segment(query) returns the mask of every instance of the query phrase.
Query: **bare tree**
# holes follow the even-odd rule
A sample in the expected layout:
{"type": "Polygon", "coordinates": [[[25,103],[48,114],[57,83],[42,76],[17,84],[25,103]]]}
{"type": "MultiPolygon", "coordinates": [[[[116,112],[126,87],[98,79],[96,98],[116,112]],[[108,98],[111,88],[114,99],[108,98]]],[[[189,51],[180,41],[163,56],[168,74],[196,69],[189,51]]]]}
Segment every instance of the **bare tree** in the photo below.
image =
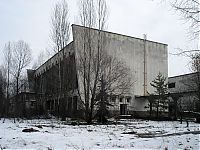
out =
{"type": "MultiPolygon", "coordinates": [[[[86,29],[83,34],[84,41],[83,46],[83,50],[81,55],[80,53],[80,60],[79,58],[80,63],[79,65],[80,71],[82,78],[84,91],[83,89],[84,96],[85,108],[85,118],[88,123],[92,122],[91,121],[90,115],[91,115],[89,107],[90,105],[90,95],[91,83],[90,85],[91,80],[89,79],[91,79],[90,74],[91,76],[91,60],[92,56],[91,41],[90,28],[87,32],[86,29]]],[[[81,0],[79,6],[79,11],[80,21],[81,25],[82,25],[89,28],[95,27],[96,15],[95,13],[94,2],[93,0],[81,0]]]]}
{"type": "MultiPolygon", "coordinates": [[[[95,95],[98,78],[99,67],[99,58],[98,54],[100,54],[99,49],[97,51],[99,52],[95,53],[92,50],[92,41],[91,28],[95,27],[97,18],[96,17],[96,13],[94,4],[94,0],[81,0],[79,5],[79,9],[80,23],[84,26],[89,28],[85,30],[82,36],[84,41],[83,44],[83,49],[82,54],[79,55],[80,65],[79,63],[80,72],[82,75],[83,86],[84,90],[83,91],[84,95],[85,109],[85,118],[88,123],[91,123],[93,114],[94,102],[95,95]],[[98,60],[93,62],[94,64],[92,65],[92,58],[96,57],[97,59],[98,60]],[[93,65],[95,68],[92,69],[93,65]],[[90,79],[93,78],[93,80],[90,79]]],[[[98,46],[100,45],[99,41],[99,37],[98,40],[98,46]]],[[[99,24],[101,23],[99,20],[99,24]]]]}
{"type": "Polygon", "coordinates": [[[25,73],[21,75],[19,82],[19,92],[28,92],[29,90],[28,81],[27,74],[25,73]]]}
{"type": "Polygon", "coordinates": [[[184,19],[190,23],[190,27],[192,28],[193,32],[195,35],[195,36],[199,37],[199,35],[200,29],[199,31],[200,20],[199,16],[200,12],[200,2],[197,0],[175,0],[171,2],[173,8],[175,8],[175,9],[183,18],[184,19]]]}
{"type": "MultiPolygon", "coordinates": [[[[90,107],[89,117],[89,122],[91,122],[93,117],[94,108],[96,96],[98,94],[97,89],[98,91],[97,86],[101,79],[99,79],[103,76],[101,68],[103,64],[103,60],[104,56],[106,42],[105,39],[105,34],[100,31],[105,30],[106,26],[107,16],[108,12],[107,7],[105,0],[98,0],[94,1],[90,0],[92,1],[85,1],[87,2],[88,12],[85,13],[88,14],[89,14],[88,20],[90,20],[88,25],[89,29],[85,31],[89,32],[88,36],[86,32],[86,34],[86,39],[88,39],[89,55],[89,64],[88,79],[89,79],[87,84],[89,85],[91,81],[92,85],[90,89],[92,88],[91,92],[90,107]],[[90,29],[93,25],[94,26],[98,29],[97,41],[96,45],[92,45],[94,42],[91,37],[93,36],[92,33],[90,33],[90,29]],[[95,50],[96,48],[96,52],[95,50]]],[[[89,86],[88,88],[88,95],[89,93],[89,86]]],[[[101,85],[100,85],[98,86],[103,86],[101,85]]],[[[105,62],[106,59],[104,61],[105,62]]]]}
{"type": "Polygon", "coordinates": [[[89,28],[95,27],[96,23],[96,14],[94,4],[94,0],[80,0],[79,7],[79,14],[81,26],[82,25],[86,27],[90,27],[89,28]]]}
{"type": "Polygon", "coordinates": [[[60,58],[62,57],[63,63],[64,63],[64,58],[65,56],[63,48],[68,44],[70,36],[70,28],[69,13],[68,5],[66,1],[67,0],[62,0],[62,1],[57,3],[52,11],[53,12],[51,18],[51,37],[52,41],[54,44],[54,48],[53,48],[55,53],[58,53],[58,80],[59,88],[57,104],[57,112],[59,116],[60,110],[59,112],[60,102],[61,96],[64,91],[62,91],[62,86],[63,88],[62,81],[64,78],[64,66],[63,64],[63,68],[61,68],[61,62],[60,58]],[[62,54],[58,51],[63,50],[62,52],[63,52],[62,54]],[[62,71],[63,69],[63,75],[62,73],[61,69],[62,71]]]}
{"type": "Polygon", "coordinates": [[[56,53],[62,49],[68,44],[70,36],[70,22],[68,16],[69,18],[69,12],[68,5],[66,1],[67,0],[62,0],[62,1],[57,3],[52,11],[51,22],[51,34],[50,36],[52,41],[54,45],[53,51],[56,53]]]}
{"type": "MultiPolygon", "coordinates": [[[[189,23],[190,27],[191,39],[196,40],[197,42],[197,46],[199,43],[200,25],[200,2],[197,0],[169,0],[173,9],[178,13],[185,22],[189,23]]],[[[186,49],[178,48],[179,53],[175,53],[175,55],[183,55],[188,57],[192,57],[193,54],[200,51],[199,47],[192,49],[186,49]]]]}
{"type": "MultiPolygon", "coordinates": [[[[182,18],[183,19],[190,24],[190,29],[192,30],[193,40],[194,38],[197,42],[197,46],[198,45],[196,49],[184,49],[178,48],[179,52],[174,55],[182,55],[190,58],[191,60],[191,68],[193,73],[194,73],[192,78],[189,79],[190,82],[182,83],[184,84],[189,88],[187,89],[195,91],[196,98],[199,102],[200,96],[200,75],[199,71],[200,67],[199,62],[200,55],[199,54],[200,50],[199,48],[200,40],[199,42],[200,26],[200,1],[198,0],[173,0],[171,1],[170,1],[172,6],[179,14],[182,18]]],[[[199,103],[198,105],[198,111],[199,109],[199,103]]]]}
{"type": "Polygon", "coordinates": [[[13,54],[12,61],[12,75],[14,76],[16,83],[16,95],[20,94],[19,93],[19,84],[20,78],[24,69],[30,64],[31,60],[31,50],[29,46],[26,42],[22,41],[17,41],[19,42],[14,42],[13,45],[12,56],[13,54]]]}
{"type": "Polygon", "coordinates": [[[15,106],[14,115],[16,115],[18,116],[19,114],[17,110],[17,109],[19,105],[19,100],[20,84],[20,79],[22,75],[25,68],[30,64],[31,60],[31,50],[28,44],[25,42],[21,40],[20,41],[12,43],[12,67],[11,72],[13,77],[14,93],[16,99],[15,100],[15,106]]]}
{"type": "Polygon", "coordinates": [[[32,67],[32,69],[36,69],[40,66],[45,62],[45,56],[46,56],[44,52],[42,51],[38,56],[32,67]]]}
{"type": "Polygon", "coordinates": [[[191,65],[192,70],[194,73],[194,77],[191,79],[192,81],[190,85],[191,88],[195,91],[196,99],[198,100],[197,107],[197,111],[200,111],[200,53],[197,53],[193,55],[191,65]]]}
{"type": "Polygon", "coordinates": [[[5,117],[7,114],[7,102],[8,100],[6,98],[6,88],[7,84],[6,86],[5,70],[3,66],[1,66],[0,71],[0,118],[3,117],[5,117]]]}
{"type": "MultiPolygon", "coordinates": [[[[183,80],[182,83],[186,88],[185,90],[188,90],[186,91],[191,92],[192,99],[190,101],[189,97],[187,100],[189,104],[187,104],[187,110],[194,111],[195,109],[193,105],[194,104],[196,103],[198,108],[200,108],[200,54],[198,51],[197,53],[191,54],[190,57],[191,58],[190,65],[192,73],[188,79],[187,80],[183,80]]],[[[197,112],[199,109],[197,108],[196,108],[197,112]]]]}
{"type": "Polygon", "coordinates": [[[130,70],[123,61],[120,60],[113,55],[109,55],[106,51],[106,49],[104,49],[101,54],[103,55],[101,59],[100,68],[100,77],[104,76],[103,77],[103,78],[106,83],[105,82],[106,93],[108,93],[108,95],[122,95],[128,93],[133,83],[131,77],[130,70]]]}
{"type": "Polygon", "coordinates": [[[91,123],[94,117],[94,109],[97,102],[97,96],[103,94],[99,92],[103,91],[109,94],[119,93],[126,90],[124,88],[129,87],[130,81],[128,76],[129,69],[127,69],[123,62],[112,56],[107,53],[106,48],[106,37],[105,32],[102,32],[102,30],[105,30],[107,18],[107,8],[105,0],[80,0],[79,10],[80,22],[84,27],[83,33],[79,33],[82,41],[80,50],[77,55],[77,63],[79,74],[79,81],[82,83],[79,83],[81,88],[80,94],[85,107],[85,119],[87,123],[91,123]],[[102,90],[102,83],[104,83],[104,89],[102,90]],[[92,30],[95,26],[98,30],[92,30]]]}
{"type": "Polygon", "coordinates": [[[4,66],[6,74],[6,81],[7,79],[6,84],[6,103],[5,107],[7,115],[8,115],[9,105],[10,85],[10,77],[12,62],[12,51],[11,42],[7,42],[9,43],[5,44],[4,51],[4,64],[5,62],[4,66]]]}

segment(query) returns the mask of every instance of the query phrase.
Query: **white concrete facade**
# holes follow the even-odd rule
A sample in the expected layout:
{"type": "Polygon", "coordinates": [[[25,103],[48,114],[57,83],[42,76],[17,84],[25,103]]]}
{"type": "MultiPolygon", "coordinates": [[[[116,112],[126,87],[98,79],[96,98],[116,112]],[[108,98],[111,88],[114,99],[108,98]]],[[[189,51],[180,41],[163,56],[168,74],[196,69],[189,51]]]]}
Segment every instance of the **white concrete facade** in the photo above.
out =
{"type": "MultiPolygon", "coordinates": [[[[144,39],[137,38],[119,34],[109,32],[105,31],[100,31],[100,32],[105,35],[105,40],[106,42],[105,47],[109,55],[113,55],[118,59],[125,62],[126,66],[130,68],[132,79],[134,83],[130,91],[126,96],[131,96],[131,100],[128,104],[129,109],[136,111],[145,111],[145,107],[147,104],[147,100],[137,100],[134,96],[145,96],[149,93],[153,93],[155,89],[149,84],[155,79],[159,72],[163,74],[166,77],[168,77],[168,54],[167,45],[162,43],[155,42],[144,39]]],[[[72,25],[73,35],[74,46],[76,57],[83,49],[83,44],[84,40],[83,39],[82,34],[86,28],[78,25],[72,25]]],[[[97,40],[97,36],[99,32],[99,30],[91,29],[90,31],[93,36],[93,44],[95,44],[97,40]]],[[[119,107],[122,102],[115,103],[119,107]]]]}

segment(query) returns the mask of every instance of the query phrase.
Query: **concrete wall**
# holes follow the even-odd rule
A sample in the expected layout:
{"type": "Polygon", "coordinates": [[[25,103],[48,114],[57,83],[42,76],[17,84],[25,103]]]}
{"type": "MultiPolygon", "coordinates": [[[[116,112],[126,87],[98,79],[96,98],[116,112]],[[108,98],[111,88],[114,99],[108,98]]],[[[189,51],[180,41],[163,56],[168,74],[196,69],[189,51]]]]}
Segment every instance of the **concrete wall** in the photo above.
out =
{"type": "Polygon", "coordinates": [[[171,77],[169,77],[168,80],[169,92],[172,93],[179,94],[180,96],[178,103],[179,107],[181,106],[183,111],[196,111],[197,107],[198,97],[197,87],[198,79],[198,74],[194,73],[189,73],[191,74],[187,74],[171,77]]]}
{"type": "Polygon", "coordinates": [[[169,86],[169,92],[172,93],[178,93],[185,92],[196,91],[197,86],[196,85],[196,80],[195,82],[196,74],[194,73],[190,73],[192,74],[187,74],[178,76],[170,77],[168,79],[168,83],[170,87],[170,84],[175,84],[175,87],[170,88],[169,86]]]}
{"type": "Polygon", "coordinates": [[[114,101],[112,98],[109,98],[109,102],[112,106],[109,107],[109,109],[112,113],[112,111],[118,114],[120,114],[120,104],[126,104],[127,106],[127,112],[128,114],[135,109],[134,108],[132,105],[132,98],[129,96],[116,96],[114,101]]]}
{"type": "MultiPolygon", "coordinates": [[[[66,115],[71,116],[76,115],[77,111],[81,107],[80,101],[78,96],[78,92],[77,87],[78,89],[77,78],[75,60],[75,55],[74,51],[73,42],[67,45],[67,46],[45,62],[45,63],[35,70],[28,70],[29,88],[36,94],[41,94],[43,95],[42,100],[42,102],[41,102],[43,106],[45,111],[50,111],[55,114],[61,113],[65,113],[66,115]],[[61,86],[61,90],[60,92],[59,75],[59,61],[60,63],[61,86]],[[59,105],[59,109],[57,109],[58,107],[57,106],[59,105]],[[58,96],[59,98],[59,103],[58,100],[58,96]]],[[[37,99],[38,104],[39,103],[39,99],[37,99]]]]}
{"type": "Polygon", "coordinates": [[[145,41],[142,39],[135,38],[121,35],[112,33],[106,33],[107,49],[110,53],[111,55],[114,54],[119,59],[124,61],[129,68],[130,66],[132,76],[134,81],[134,86],[132,93],[135,95],[143,96],[144,94],[144,55],[145,43],[146,45],[146,51],[147,57],[146,62],[147,72],[146,70],[147,77],[147,81],[146,83],[147,87],[147,91],[150,93],[154,92],[154,90],[150,85],[149,83],[153,80],[154,80],[158,73],[161,72],[164,76],[168,77],[167,50],[167,46],[163,44],[158,43],[149,41],[145,41]]]}
{"type": "Polygon", "coordinates": [[[46,62],[36,69],[35,74],[34,74],[36,77],[41,75],[41,74],[45,72],[49,69],[58,64],[58,62],[63,60],[63,55],[64,53],[64,58],[70,57],[69,56],[69,55],[74,53],[73,42],[72,42],[66,46],[63,50],[59,51],[59,53],[57,53],[49,59],[46,62]]]}
{"type": "MultiPolygon", "coordinates": [[[[138,98],[139,96],[143,96],[148,93],[153,93],[154,89],[150,86],[150,82],[155,79],[158,73],[161,72],[166,78],[168,75],[168,66],[167,45],[160,43],[147,40],[114,33],[103,31],[99,32],[103,35],[103,47],[108,54],[116,58],[121,62],[130,69],[130,74],[132,81],[133,85],[124,95],[120,95],[123,97],[122,101],[120,101],[120,96],[116,98],[115,102],[110,101],[113,106],[109,109],[115,111],[120,111],[120,104],[127,104],[127,108],[128,112],[139,111],[146,111],[145,107],[148,103],[147,99],[138,98]],[[130,98],[128,103],[127,98],[130,98]]],[[[74,81],[69,84],[73,86],[69,88],[74,92],[68,91],[69,101],[70,105],[64,102],[63,105],[66,105],[66,110],[73,105],[73,96],[78,96],[78,89],[80,94],[82,90],[81,81],[77,67],[80,62],[79,56],[82,51],[83,53],[84,45],[84,38],[83,36],[85,28],[87,30],[89,29],[87,28],[76,25],[72,25],[73,35],[73,41],[62,50],[58,53],[48,60],[36,70],[29,70],[28,74],[31,92],[35,92],[41,94],[45,94],[47,100],[53,100],[54,104],[57,97],[58,91],[58,62],[61,61],[61,69],[64,64],[66,72],[63,79],[62,76],[63,84],[63,90],[69,83],[69,81],[74,81]],[[63,53],[64,55],[64,61],[63,58],[63,53]]],[[[95,29],[90,30],[91,37],[92,42],[93,52],[97,51],[97,44],[99,31],[95,29]]],[[[78,99],[78,107],[81,109],[80,99],[78,99]]],[[[62,95],[62,100],[66,100],[65,99],[62,95]]]]}
{"type": "MultiPolygon", "coordinates": [[[[168,75],[168,66],[167,45],[160,43],[142,39],[132,37],[114,33],[103,31],[100,32],[104,35],[105,41],[104,45],[109,55],[113,55],[114,56],[125,63],[126,67],[129,67],[132,78],[132,82],[134,82],[133,86],[127,94],[131,95],[132,99],[130,104],[132,108],[137,108],[138,111],[143,110],[147,102],[142,102],[135,99],[135,95],[144,96],[146,92],[153,93],[154,89],[150,86],[150,82],[155,79],[160,71],[166,78],[168,75]],[[144,59],[144,54],[146,51],[146,59],[144,59]],[[146,85],[146,90],[144,90],[144,85],[146,85]],[[144,62],[146,62],[146,66],[145,66],[144,62]],[[144,65],[146,68],[144,70],[144,65]],[[146,77],[144,77],[145,75],[146,73],[146,77]]],[[[76,56],[83,50],[83,46],[84,38],[83,36],[84,32],[87,28],[76,25],[72,25],[74,45],[76,56]]],[[[98,35],[99,31],[95,29],[90,30],[92,36],[93,44],[97,43],[98,35]]]]}

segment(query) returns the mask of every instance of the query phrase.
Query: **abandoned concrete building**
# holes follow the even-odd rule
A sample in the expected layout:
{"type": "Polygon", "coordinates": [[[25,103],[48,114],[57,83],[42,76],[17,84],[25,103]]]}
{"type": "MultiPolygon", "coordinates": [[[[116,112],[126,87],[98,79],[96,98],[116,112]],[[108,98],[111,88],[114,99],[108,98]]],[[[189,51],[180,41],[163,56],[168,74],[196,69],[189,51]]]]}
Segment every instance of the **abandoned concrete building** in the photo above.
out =
{"type": "MultiPolygon", "coordinates": [[[[60,111],[67,116],[71,117],[80,115],[81,111],[83,108],[83,104],[81,96],[81,90],[79,72],[77,68],[78,56],[83,49],[84,38],[80,34],[89,28],[77,25],[72,25],[73,41],[58,53],[56,54],[35,70],[27,70],[29,86],[29,91],[22,96],[26,111],[27,113],[31,108],[35,114],[39,114],[44,111],[56,114],[57,105],[61,105],[60,111]],[[61,61],[61,72],[62,76],[61,80],[62,84],[62,93],[59,101],[57,100],[59,88],[58,81],[58,62],[61,61]]],[[[109,55],[113,55],[117,59],[122,60],[130,70],[131,77],[134,83],[127,93],[123,95],[116,95],[110,99],[110,102],[113,106],[108,109],[122,115],[131,114],[135,114],[139,115],[146,111],[145,107],[149,101],[145,97],[149,93],[153,93],[155,89],[150,84],[160,72],[166,77],[168,76],[168,54],[167,45],[162,43],[152,41],[145,39],[132,37],[115,33],[104,31],[100,31],[96,29],[90,29],[91,34],[93,34],[93,45],[97,40],[96,36],[100,32],[104,34],[104,38],[106,42],[105,48],[109,55]]]]}
{"type": "Polygon", "coordinates": [[[199,90],[200,82],[199,73],[188,73],[190,74],[185,74],[177,76],[169,77],[168,80],[168,86],[169,92],[171,95],[175,95],[177,99],[178,107],[179,111],[189,111],[198,112],[198,103],[200,91],[199,90]]]}

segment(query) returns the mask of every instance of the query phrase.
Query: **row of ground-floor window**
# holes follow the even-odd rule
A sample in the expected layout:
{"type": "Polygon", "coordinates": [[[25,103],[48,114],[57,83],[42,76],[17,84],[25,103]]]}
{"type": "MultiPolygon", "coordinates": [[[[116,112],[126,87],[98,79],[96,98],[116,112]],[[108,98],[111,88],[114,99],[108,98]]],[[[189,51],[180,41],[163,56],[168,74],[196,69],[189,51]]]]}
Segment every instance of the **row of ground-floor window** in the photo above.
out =
{"type": "MultiPolygon", "coordinates": [[[[10,110],[10,114],[17,117],[24,117],[39,116],[51,114],[62,117],[81,117],[84,115],[83,110],[83,103],[80,102],[79,97],[75,95],[67,98],[62,97],[58,99],[58,97],[56,96],[47,96],[43,94],[39,94],[31,93],[24,92],[19,94],[18,97],[13,97],[11,100],[11,104],[9,108],[10,110]]],[[[155,107],[152,111],[150,116],[150,113],[149,108],[145,110],[139,111],[134,111],[135,109],[131,104],[132,100],[131,97],[116,97],[110,97],[110,101],[113,106],[109,109],[112,116],[121,115],[131,115],[134,117],[144,118],[143,117],[155,116],[155,111],[156,113],[155,107]]],[[[172,101],[173,102],[169,103],[168,108],[165,112],[159,115],[162,116],[164,113],[164,116],[168,117],[175,116],[175,118],[180,114],[186,110],[184,109],[190,110],[186,107],[185,109],[185,106],[190,106],[188,105],[189,100],[185,105],[178,103],[176,104],[172,101]]],[[[142,98],[145,100],[139,99],[139,100],[148,102],[146,98],[142,98]]],[[[187,101],[183,99],[182,98],[181,103],[184,101],[186,102],[187,101]]]]}
{"type": "MultiPolygon", "coordinates": [[[[50,114],[62,117],[76,117],[80,116],[80,118],[83,114],[83,108],[78,96],[73,96],[65,98],[61,97],[59,100],[57,96],[48,96],[43,94],[39,94],[27,92],[23,92],[18,95],[18,97],[13,97],[10,101],[10,108],[9,106],[10,111],[10,115],[21,117],[26,117],[37,116],[46,115],[50,114]]],[[[121,98],[112,97],[111,103],[114,105],[118,105],[117,109],[118,110],[112,111],[119,115],[126,115],[130,113],[129,109],[130,103],[130,97],[119,97],[121,98]],[[116,101],[120,102],[117,104],[116,101]]]]}
{"type": "Polygon", "coordinates": [[[16,96],[10,99],[10,104],[9,111],[10,116],[21,117],[28,117],[37,116],[48,115],[50,114],[62,117],[75,117],[80,114],[78,114],[78,97],[76,96],[65,98],[62,97],[58,99],[58,97],[49,97],[45,95],[32,93],[23,92],[18,95],[18,97],[16,97],[16,96]]]}

